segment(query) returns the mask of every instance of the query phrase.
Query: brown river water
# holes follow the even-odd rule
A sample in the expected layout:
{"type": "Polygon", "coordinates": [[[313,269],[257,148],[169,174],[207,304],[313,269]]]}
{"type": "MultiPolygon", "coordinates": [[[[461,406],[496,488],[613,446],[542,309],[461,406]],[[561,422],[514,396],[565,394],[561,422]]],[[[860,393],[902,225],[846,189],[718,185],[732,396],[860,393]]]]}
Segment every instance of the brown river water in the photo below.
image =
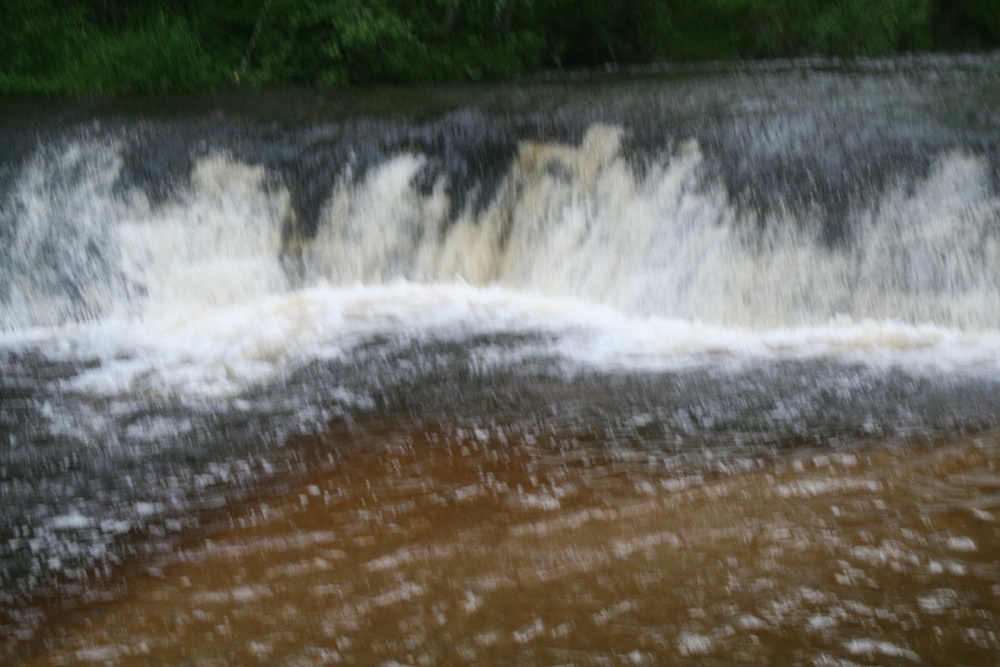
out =
{"type": "Polygon", "coordinates": [[[726,466],[695,466],[591,442],[565,441],[556,433],[526,437],[514,428],[463,434],[368,425],[323,437],[309,446],[343,452],[342,439],[351,439],[346,452],[246,504],[229,507],[212,518],[219,529],[146,566],[115,601],[55,619],[38,634],[39,649],[26,665],[113,664],[486,664],[603,665],[632,664],[990,664],[1000,652],[1000,438],[995,432],[943,442],[856,442],[832,452],[808,449],[770,460],[748,459],[726,466]]]}

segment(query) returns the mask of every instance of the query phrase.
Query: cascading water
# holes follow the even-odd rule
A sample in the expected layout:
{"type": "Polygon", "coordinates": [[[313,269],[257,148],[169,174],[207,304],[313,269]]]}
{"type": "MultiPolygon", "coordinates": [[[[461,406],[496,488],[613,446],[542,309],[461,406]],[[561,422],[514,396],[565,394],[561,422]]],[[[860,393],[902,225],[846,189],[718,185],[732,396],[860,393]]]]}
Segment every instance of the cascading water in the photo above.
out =
{"type": "MultiPolygon", "coordinates": [[[[174,110],[122,104],[57,112],[15,105],[0,109],[7,153],[0,167],[0,439],[0,618],[7,656],[34,657],[53,642],[52,623],[100,600],[112,606],[138,570],[161,573],[191,557],[184,546],[250,519],[241,507],[304,483],[301,503],[351,488],[352,465],[370,472],[372,452],[483,452],[476,480],[441,491],[443,507],[489,496],[511,509],[512,535],[548,534],[517,511],[562,511],[567,497],[637,517],[642,499],[707,485],[714,475],[745,475],[754,526],[773,520],[753,475],[777,475],[793,497],[823,497],[833,489],[882,489],[880,449],[973,437],[1000,425],[1000,69],[995,55],[852,63],[796,62],[541,79],[509,87],[350,93],[346,101],[301,94],[178,101],[174,110]],[[818,482],[803,479],[802,453],[872,457],[856,475],[818,482]],[[541,467],[551,479],[606,458],[608,478],[585,476],[524,494],[541,467]],[[525,475],[502,485],[482,469],[526,455],[525,475]],[[638,481],[626,499],[611,482],[621,472],[638,481]],[[638,462],[667,466],[659,478],[638,462]]],[[[756,608],[732,634],[715,636],[698,623],[675,628],[660,648],[651,638],[635,656],[735,657],[740,633],[799,631],[756,608]]],[[[826,625],[861,622],[832,602],[813,627],[829,645],[773,654],[815,662],[867,655],[927,659],[923,644],[831,635],[826,625]]],[[[75,658],[122,660],[148,654],[149,642],[131,637],[89,649],[64,645],[75,658]]],[[[517,646],[579,635],[540,616],[502,634],[517,646]]],[[[350,602],[357,617],[428,594],[426,581],[350,602]]],[[[419,566],[413,543],[394,555],[366,551],[365,573],[419,566]]],[[[622,599],[592,613],[591,621],[650,611],[641,599],[622,599]]],[[[410,481],[383,493],[446,484],[417,457],[410,481]]],[[[462,604],[473,615],[492,590],[471,574],[462,604]]],[[[586,558],[631,558],[628,534],[586,558]]],[[[362,654],[334,641],[344,660],[398,659],[392,650],[362,654]]],[[[954,582],[935,587],[918,609],[951,604],[937,593],[966,590],[954,582]]],[[[563,527],[598,521],[594,508],[551,520],[563,527]]],[[[510,558],[562,558],[548,542],[510,558]]],[[[436,491],[398,505],[435,507],[436,491]]],[[[644,549],[681,547],[663,532],[644,549]]],[[[830,550],[822,530],[799,541],[830,550]]],[[[922,551],[904,562],[946,563],[922,551]]],[[[987,581],[997,564],[982,561],[976,575],[987,581]]],[[[466,646],[473,658],[501,640],[466,646]]],[[[993,507],[979,503],[971,517],[993,517],[993,507]]],[[[167,657],[184,633],[157,645],[167,657]]],[[[705,493],[731,498],[733,489],[707,486],[705,493]]],[[[837,549],[868,549],[845,536],[837,549]]],[[[295,533],[325,543],[333,533],[295,533]]],[[[993,466],[993,448],[975,453],[993,466]]]]}
{"type": "Polygon", "coordinates": [[[956,149],[932,157],[926,174],[900,174],[848,210],[849,238],[831,245],[821,237],[824,203],[763,211],[741,207],[715,178],[697,141],[687,140],[647,160],[639,174],[623,155],[621,127],[588,126],[579,144],[524,142],[518,148],[491,202],[476,211],[467,207],[452,218],[448,178],[440,176],[424,188],[428,158],[417,152],[394,154],[359,175],[349,167],[320,209],[314,234],[303,237],[289,225],[297,216],[285,184],[266,184],[265,168],[218,155],[201,158],[193,165],[185,192],[154,207],[140,189],[115,190],[123,164],[115,143],[75,144],[61,152],[34,156],[14,186],[10,241],[4,250],[5,330],[118,317],[143,319],[157,313],[199,306],[228,306],[324,281],[331,285],[380,284],[403,280],[419,284],[466,283],[605,304],[629,315],[674,318],[758,329],[821,325],[836,317],[992,330],[1000,326],[997,217],[1000,199],[992,190],[990,158],[956,149]]]}

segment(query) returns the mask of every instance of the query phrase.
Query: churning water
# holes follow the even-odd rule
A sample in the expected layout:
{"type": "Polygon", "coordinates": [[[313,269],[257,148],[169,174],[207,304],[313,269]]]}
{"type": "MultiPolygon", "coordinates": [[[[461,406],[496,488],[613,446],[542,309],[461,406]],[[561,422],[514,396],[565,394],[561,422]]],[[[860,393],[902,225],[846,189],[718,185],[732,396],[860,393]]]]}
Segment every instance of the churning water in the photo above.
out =
{"type": "Polygon", "coordinates": [[[778,663],[782,664],[993,663],[1000,655],[1000,434],[1000,56],[841,62],[807,61],[640,70],[534,79],[507,86],[268,95],[0,107],[0,623],[4,658],[35,663],[532,664],[778,663]]]}

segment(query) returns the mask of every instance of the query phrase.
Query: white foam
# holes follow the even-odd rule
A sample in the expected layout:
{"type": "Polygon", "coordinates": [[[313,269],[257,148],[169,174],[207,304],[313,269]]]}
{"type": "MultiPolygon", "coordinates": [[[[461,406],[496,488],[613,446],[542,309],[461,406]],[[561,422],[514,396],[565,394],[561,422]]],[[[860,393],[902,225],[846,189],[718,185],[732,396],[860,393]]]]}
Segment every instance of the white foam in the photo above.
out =
{"type": "Polygon", "coordinates": [[[951,536],[946,540],[946,545],[949,550],[960,552],[973,552],[977,551],[977,546],[975,541],[971,538],[963,536],[951,536]]]}
{"type": "Polygon", "coordinates": [[[88,528],[96,524],[96,520],[90,517],[84,516],[75,511],[68,514],[54,517],[49,522],[51,528],[58,530],[63,529],[81,529],[88,528]]]}
{"type": "MultiPolygon", "coordinates": [[[[102,396],[144,395],[206,398],[232,396],[315,359],[334,359],[349,355],[354,345],[376,334],[423,335],[460,338],[477,333],[541,332],[546,340],[528,343],[531,352],[594,368],[666,369],[709,363],[738,363],[767,360],[828,358],[880,366],[901,365],[912,371],[982,373],[994,376],[1000,366],[1000,333],[970,333],[929,325],[912,326],[894,322],[834,320],[825,325],[767,331],[708,325],[691,321],[628,316],[612,308],[576,300],[538,297],[498,287],[476,287],[464,284],[420,285],[406,282],[380,286],[337,287],[322,285],[223,308],[198,308],[175,316],[134,321],[115,320],[70,328],[40,329],[3,336],[9,345],[38,347],[54,358],[101,360],[66,382],[67,389],[102,396]]],[[[514,363],[526,353],[524,347],[491,352],[491,364],[514,363]]]]}
{"type": "Polygon", "coordinates": [[[684,631],[678,638],[678,649],[682,656],[692,656],[705,655],[713,650],[715,643],[710,636],[693,632],[684,631]]]}
{"type": "Polygon", "coordinates": [[[882,655],[894,658],[901,658],[909,660],[913,662],[920,662],[920,657],[915,652],[887,641],[867,639],[852,639],[844,644],[844,648],[853,655],[862,655],[874,660],[876,655],[882,655]]]}

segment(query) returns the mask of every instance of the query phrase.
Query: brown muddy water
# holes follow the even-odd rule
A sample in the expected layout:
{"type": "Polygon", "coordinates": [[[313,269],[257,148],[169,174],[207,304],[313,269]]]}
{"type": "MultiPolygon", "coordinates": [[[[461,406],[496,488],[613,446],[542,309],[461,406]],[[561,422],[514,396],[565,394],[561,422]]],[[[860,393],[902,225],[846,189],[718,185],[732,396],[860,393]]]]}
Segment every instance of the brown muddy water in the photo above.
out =
{"type": "MultiPolygon", "coordinates": [[[[858,442],[832,450],[800,450],[778,458],[737,460],[713,467],[551,437],[511,437],[509,429],[448,432],[355,425],[347,452],[266,496],[221,512],[214,518],[220,530],[144,567],[119,599],[52,620],[38,635],[30,665],[105,664],[386,664],[607,665],[640,664],[992,664],[1000,655],[1000,437],[996,432],[944,442],[858,442]]],[[[313,443],[324,450],[344,432],[313,443]]]]}

